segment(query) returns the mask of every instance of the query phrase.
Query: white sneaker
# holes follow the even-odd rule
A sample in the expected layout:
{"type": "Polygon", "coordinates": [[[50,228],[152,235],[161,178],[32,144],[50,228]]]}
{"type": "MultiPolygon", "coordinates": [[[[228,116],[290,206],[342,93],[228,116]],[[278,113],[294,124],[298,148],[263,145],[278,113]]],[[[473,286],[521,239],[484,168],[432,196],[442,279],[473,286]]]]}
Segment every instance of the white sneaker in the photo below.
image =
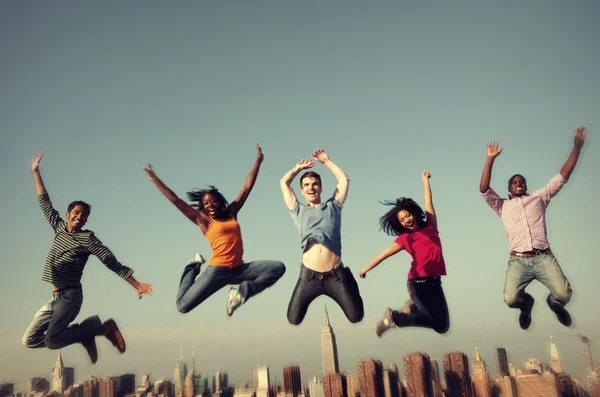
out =
{"type": "Polygon", "coordinates": [[[205,263],[206,263],[204,258],[198,253],[196,253],[193,257],[188,263],[189,264],[194,264],[196,263],[201,265],[205,263]]]}
{"type": "Polygon", "coordinates": [[[385,312],[383,317],[377,324],[376,329],[376,333],[378,337],[381,337],[384,332],[391,328],[395,328],[397,327],[393,320],[392,315],[392,310],[388,308],[385,312]]]}
{"type": "Polygon", "coordinates": [[[230,290],[227,303],[227,314],[228,316],[232,316],[233,312],[240,306],[244,303],[244,299],[240,294],[238,290],[232,287],[230,290]]]}

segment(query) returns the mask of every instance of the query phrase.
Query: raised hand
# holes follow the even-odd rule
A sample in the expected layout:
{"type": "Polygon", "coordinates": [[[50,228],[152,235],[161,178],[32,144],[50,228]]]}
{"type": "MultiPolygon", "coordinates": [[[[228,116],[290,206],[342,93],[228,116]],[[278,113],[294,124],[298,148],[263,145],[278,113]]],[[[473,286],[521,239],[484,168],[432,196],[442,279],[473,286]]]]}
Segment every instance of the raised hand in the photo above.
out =
{"type": "Polygon", "coordinates": [[[424,181],[430,178],[431,176],[431,174],[425,170],[422,173],[422,177],[423,181],[424,181]]]}
{"type": "Polygon", "coordinates": [[[261,164],[264,159],[264,155],[263,155],[261,147],[257,144],[256,146],[257,152],[257,159],[261,164]]]}
{"type": "Polygon", "coordinates": [[[322,163],[324,163],[329,160],[329,157],[327,153],[322,149],[318,149],[312,154],[312,158],[322,163]]]}
{"type": "Polygon", "coordinates": [[[491,141],[487,143],[486,142],[487,152],[487,156],[493,158],[497,157],[501,152],[502,152],[503,148],[499,148],[499,145],[497,141],[491,141]]]}
{"type": "Polygon", "coordinates": [[[364,269],[364,268],[359,271],[359,277],[364,279],[366,276],[367,272],[368,271],[364,269]]]}
{"type": "Polygon", "coordinates": [[[136,288],[138,299],[141,299],[143,295],[150,295],[154,292],[154,288],[153,285],[148,284],[144,283],[139,283],[136,288]]]}
{"type": "Polygon", "coordinates": [[[584,142],[587,135],[587,131],[585,127],[583,126],[578,126],[576,129],[574,139],[574,146],[580,148],[584,145],[584,142]]]}
{"type": "Polygon", "coordinates": [[[147,163],[143,168],[143,169],[147,174],[150,180],[154,180],[156,179],[156,175],[155,175],[152,167],[151,164],[147,163]]]}
{"type": "Polygon", "coordinates": [[[43,158],[44,152],[42,151],[40,152],[38,152],[32,159],[32,172],[38,171],[41,160],[43,158]]]}
{"type": "Polygon", "coordinates": [[[297,171],[299,171],[310,168],[314,167],[314,165],[315,165],[313,161],[309,159],[302,159],[301,161],[297,163],[296,168],[297,171]]]}

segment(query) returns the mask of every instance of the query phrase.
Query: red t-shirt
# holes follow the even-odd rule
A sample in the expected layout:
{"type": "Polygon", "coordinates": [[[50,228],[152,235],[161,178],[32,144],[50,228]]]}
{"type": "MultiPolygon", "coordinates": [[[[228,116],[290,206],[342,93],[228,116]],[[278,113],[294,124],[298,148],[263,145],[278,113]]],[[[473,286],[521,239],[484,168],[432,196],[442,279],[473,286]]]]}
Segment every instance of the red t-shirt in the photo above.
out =
{"type": "Polygon", "coordinates": [[[446,275],[445,263],[443,257],[441,243],[438,230],[429,222],[423,229],[412,233],[406,233],[399,235],[394,242],[400,245],[412,256],[413,260],[411,264],[411,268],[408,274],[408,278],[439,276],[446,275]]]}

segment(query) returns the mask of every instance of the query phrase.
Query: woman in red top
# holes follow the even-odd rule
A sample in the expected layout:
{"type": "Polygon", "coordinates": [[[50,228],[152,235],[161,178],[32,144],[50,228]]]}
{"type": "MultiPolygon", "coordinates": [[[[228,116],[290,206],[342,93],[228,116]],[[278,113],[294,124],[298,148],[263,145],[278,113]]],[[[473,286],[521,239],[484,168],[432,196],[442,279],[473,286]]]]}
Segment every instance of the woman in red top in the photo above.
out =
{"type": "Polygon", "coordinates": [[[379,254],[366,266],[360,271],[359,276],[365,279],[366,273],[391,256],[403,250],[407,251],[413,259],[408,276],[408,287],[410,298],[400,310],[396,311],[388,308],[377,325],[376,332],[379,337],[387,330],[391,328],[412,326],[430,328],[441,334],[447,333],[449,326],[449,316],[440,276],[446,275],[445,263],[443,258],[441,244],[437,227],[437,220],[432,201],[432,196],[429,181],[431,174],[424,170],[422,177],[424,188],[424,195],[425,211],[413,200],[409,198],[403,198],[383,203],[394,207],[380,218],[381,229],[389,235],[397,236],[394,242],[379,254]]]}
{"type": "Polygon", "coordinates": [[[240,226],[237,221],[238,214],[246,201],[255,183],[264,156],[260,147],[256,144],[257,154],[255,162],[236,199],[230,205],[222,194],[212,185],[207,189],[188,191],[188,197],[194,204],[190,205],[180,198],[156,176],[150,164],[143,167],[149,178],[166,197],[191,221],[199,227],[211,246],[212,254],[207,267],[200,273],[201,265],[205,263],[204,259],[198,252],[184,269],[176,299],[177,310],[183,313],[187,313],[196,307],[213,294],[227,285],[240,285],[237,289],[231,288],[228,297],[226,310],[229,317],[238,307],[254,296],[273,285],[286,272],[283,262],[266,260],[243,262],[243,243],[240,226]]]}

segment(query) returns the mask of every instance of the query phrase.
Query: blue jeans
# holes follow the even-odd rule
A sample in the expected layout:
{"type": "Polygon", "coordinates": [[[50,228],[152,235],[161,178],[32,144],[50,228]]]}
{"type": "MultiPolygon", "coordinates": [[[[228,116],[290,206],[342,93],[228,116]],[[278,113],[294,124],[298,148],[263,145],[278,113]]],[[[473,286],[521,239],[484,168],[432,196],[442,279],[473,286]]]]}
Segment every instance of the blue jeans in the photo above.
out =
{"type": "Polygon", "coordinates": [[[198,276],[201,267],[197,264],[187,264],[182,275],[176,301],[177,310],[183,313],[187,313],[196,307],[213,294],[227,285],[240,284],[238,289],[245,302],[249,299],[272,285],[282,277],[285,272],[285,265],[281,262],[264,260],[245,263],[235,267],[216,266],[208,265],[204,271],[198,276]]]}
{"type": "Polygon", "coordinates": [[[52,293],[52,298],[35,313],[33,320],[27,329],[22,340],[24,345],[29,348],[39,348],[46,347],[52,349],[59,349],[72,344],[86,342],[97,335],[101,334],[103,326],[98,316],[89,317],[80,324],[69,324],[75,319],[79,312],[83,301],[83,294],[81,288],[66,288],[52,293]]]}
{"type": "Polygon", "coordinates": [[[303,320],[310,304],[313,300],[322,295],[330,296],[342,309],[350,322],[355,323],[362,321],[364,313],[364,307],[357,283],[350,269],[342,265],[341,265],[329,272],[322,273],[314,271],[302,265],[298,280],[289,303],[287,315],[290,323],[294,325],[299,325],[303,320]]]}
{"type": "Polygon", "coordinates": [[[550,303],[554,305],[564,306],[570,301],[572,294],[572,290],[569,282],[563,273],[560,266],[551,251],[532,257],[528,258],[510,256],[507,269],[504,290],[504,299],[506,304],[512,308],[521,308],[524,302],[525,289],[533,280],[537,280],[546,286],[550,291],[550,303]]]}

